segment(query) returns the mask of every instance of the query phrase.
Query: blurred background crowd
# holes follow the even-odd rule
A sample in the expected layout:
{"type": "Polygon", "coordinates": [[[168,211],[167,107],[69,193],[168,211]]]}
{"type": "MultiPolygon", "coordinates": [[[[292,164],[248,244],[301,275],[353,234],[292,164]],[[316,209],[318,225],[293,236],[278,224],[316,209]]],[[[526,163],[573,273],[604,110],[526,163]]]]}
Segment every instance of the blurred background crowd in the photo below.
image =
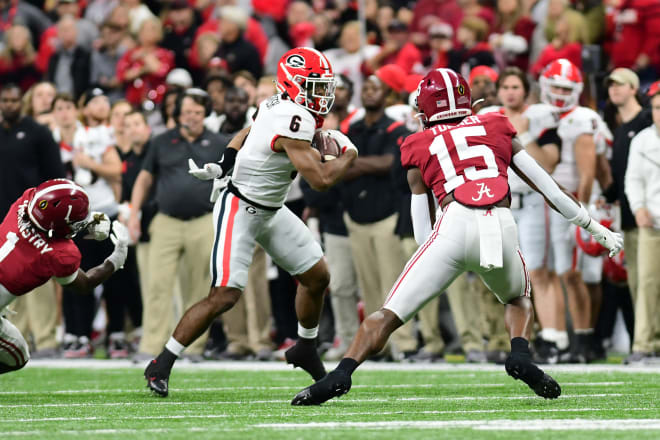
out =
{"type": "MultiPolygon", "coordinates": [[[[569,59],[582,73],[580,104],[598,111],[610,136],[586,173],[601,184],[603,195],[587,200],[606,212],[626,235],[625,257],[596,256],[596,275],[582,278],[579,268],[557,277],[552,266],[531,280],[535,290],[552,290],[537,303],[538,329],[534,352],[538,362],[588,362],[604,359],[613,347],[624,352],[624,363],[654,362],[660,352],[660,277],[655,269],[660,252],[660,201],[653,187],[660,162],[658,129],[660,122],[660,0],[232,0],[0,0],[0,216],[25,189],[51,177],[70,177],[89,191],[93,209],[128,222],[133,186],[142,166],[158,177],[141,211],[141,236],[134,244],[126,266],[92,296],[82,297],[50,283],[16,302],[9,317],[30,340],[34,358],[104,356],[148,361],[160,351],[183,310],[208,293],[208,260],[212,244],[211,206],[189,196],[200,188],[188,174],[185,152],[149,156],[155,144],[179,150],[197,142],[221,154],[232,135],[250,124],[258,104],[277,92],[274,82],[278,59],[291,47],[310,46],[326,53],[337,77],[336,102],[323,127],[342,129],[359,148],[361,160],[348,173],[343,183],[328,193],[314,193],[304,181],[296,181],[286,205],[305,220],[323,244],[333,278],[321,326],[321,347],[326,360],[340,359],[364,315],[377,310],[417,246],[413,238],[406,177],[398,159],[398,147],[406,135],[421,128],[414,116],[414,93],[422,76],[431,69],[448,66],[468,78],[479,107],[500,105],[503,113],[540,102],[538,79],[547,65],[560,58],[569,59]],[[203,119],[188,114],[186,124],[204,123],[197,139],[184,136],[179,129],[183,106],[203,108],[203,119]],[[65,170],[42,163],[48,149],[58,150],[65,170]],[[628,160],[631,143],[645,144],[639,160],[628,160]]],[[[463,353],[467,362],[503,362],[510,343],[502,320],[503,308],[476,277],[469,273],[455,280],[447,294],[427,305],[417,318],[396,332],[381,359],[417,362],[444,362],[446,354],[463,353]]],[[[257,248],[242,301],[213,325],[209,333],[185,352],[192,361],[207,359],[274,359],[295,341],[297,325],[294,310],[295,280],[276,266],[262,250],[257,248]]],[[[83,254],[83,268],[93,267],[109,253],[104,244],[76,240],[83,254]]],[[[511,121],[520,134],[531,130],[529,117],[511,121]]]]}

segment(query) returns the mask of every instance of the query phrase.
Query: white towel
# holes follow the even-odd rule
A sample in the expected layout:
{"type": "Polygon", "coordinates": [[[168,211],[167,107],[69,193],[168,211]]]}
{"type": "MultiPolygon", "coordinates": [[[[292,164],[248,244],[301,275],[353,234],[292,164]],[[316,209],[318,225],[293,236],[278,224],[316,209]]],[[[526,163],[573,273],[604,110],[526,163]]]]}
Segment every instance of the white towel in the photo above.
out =
{"type": "Polygon", "coordinates": [[[486,210],[475,210],[478,222],[480,245],[480,266],[488,271],[503,267],[503,258],[501,229],[498,215],[495,208],[486,210]]]}

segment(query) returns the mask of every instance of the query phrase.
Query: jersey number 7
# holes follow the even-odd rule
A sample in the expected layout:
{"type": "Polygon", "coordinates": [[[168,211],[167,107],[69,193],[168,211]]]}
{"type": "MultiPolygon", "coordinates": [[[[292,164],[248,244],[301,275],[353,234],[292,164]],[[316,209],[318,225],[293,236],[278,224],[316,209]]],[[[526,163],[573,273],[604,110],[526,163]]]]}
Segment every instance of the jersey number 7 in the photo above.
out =
{"type": "Polygon", "coordinates": [[[444,188],[446,193],[450,193],[468,180],[475,180],[498,177],[498,169],[494,154],[490,148],[483,144],[469,145],[467,137],[487,136],[485,127],[481,125],[454,128],[438,135],[437,135],[429,147],[430,154],[436,155],[445,178],[444,188]],[[455,163],[450,154],[450,149],[455,149],[459,160],[455,163]],[[477,165],[483,167],[485,162],[486,168],[477,169],[477,165]],[[458,173],[456,167],[460,168],[458,173]]]}

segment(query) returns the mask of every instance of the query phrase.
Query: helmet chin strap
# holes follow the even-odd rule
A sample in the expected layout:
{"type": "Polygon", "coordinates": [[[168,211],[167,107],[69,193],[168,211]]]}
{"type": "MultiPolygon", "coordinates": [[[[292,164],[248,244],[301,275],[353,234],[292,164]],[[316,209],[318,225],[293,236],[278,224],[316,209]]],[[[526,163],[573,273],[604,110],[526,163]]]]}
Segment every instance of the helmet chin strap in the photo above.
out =
{"type": "Polygon", "coordinates": [[[420,112],[421,113],[416,113],[414,116],[414,118],[418,119],[422,124],[424,127],[428,123],[428,119],[424,113],[420,112]]]}

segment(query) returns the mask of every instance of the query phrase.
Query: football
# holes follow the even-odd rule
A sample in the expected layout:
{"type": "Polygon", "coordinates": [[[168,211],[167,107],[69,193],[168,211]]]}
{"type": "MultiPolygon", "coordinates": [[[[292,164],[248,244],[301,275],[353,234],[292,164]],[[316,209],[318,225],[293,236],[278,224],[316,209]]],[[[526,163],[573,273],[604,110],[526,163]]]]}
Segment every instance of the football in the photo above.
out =
{"type": "Polygon", "coordinates": [[[327,161],[335,159],[340,155],[340,149],[338,144],[335,139],[329,136],[327,132],[323,130],[317,130],[314,135],[312,142],[312,147],[318,150],[321,154],[322,161],[327,161]]]}

